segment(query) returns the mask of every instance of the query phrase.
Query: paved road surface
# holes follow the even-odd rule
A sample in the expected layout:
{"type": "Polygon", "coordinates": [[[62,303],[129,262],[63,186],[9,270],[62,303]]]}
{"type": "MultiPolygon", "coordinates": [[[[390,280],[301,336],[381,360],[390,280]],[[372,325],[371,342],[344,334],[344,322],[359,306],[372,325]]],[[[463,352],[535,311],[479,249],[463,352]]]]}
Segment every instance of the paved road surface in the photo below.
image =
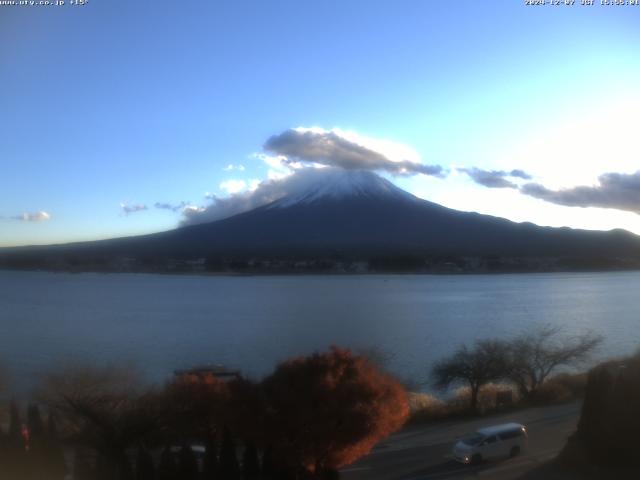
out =
{"type": "Polygon", "coordinates": [[[568,436],[575,430],[580,410],[580,402],[557,406],[533,408],[505,414],[494,415],[471,420],[420,427],[410,427],[386,439],[374,448],[371,454],[343,470],[341,478],[346,480],[441,480],[483,478],[499,480],[514,479],[557,455],[565,443],[568,436]],[[492,462],[477,466],[468,466],[462,465],[447,458],[456,438],[485,426],[513,421],[526,425],[529,433],[528,450],[518,457],[500,462],[492,462]]]}

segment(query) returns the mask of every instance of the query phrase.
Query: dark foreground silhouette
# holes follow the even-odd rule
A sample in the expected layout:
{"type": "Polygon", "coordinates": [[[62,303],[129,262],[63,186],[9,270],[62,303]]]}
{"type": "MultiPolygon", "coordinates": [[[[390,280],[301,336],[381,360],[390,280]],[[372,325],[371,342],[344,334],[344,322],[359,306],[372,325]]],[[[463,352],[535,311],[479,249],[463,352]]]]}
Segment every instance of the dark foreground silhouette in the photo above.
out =
{"type": "Polygon", "coordinates": [[[258,383],[239,377],[226,380],[215,373],[204,370],[182,372],[171,382],[159,390],[141,389],[135,376],[127,369],[105,368],[79,368],[50,375],[38,396],[49,412],[47,421],[43,422],[38,405],[28,405],[26,419],[15,401],[11,403],[9,427],[0,442],[0,478],[10,480],[62,480],[68,471],[75,480],[192,480],[215,479],[242,480],[338,479],[337,469],[365,455],[379,440],[402,427],[408,417],[407,395],[400,383],[377,368],[366,358],[343,349],[334,348],[327,352],[290,360],[279,365],[273,373],[258,383]]]}

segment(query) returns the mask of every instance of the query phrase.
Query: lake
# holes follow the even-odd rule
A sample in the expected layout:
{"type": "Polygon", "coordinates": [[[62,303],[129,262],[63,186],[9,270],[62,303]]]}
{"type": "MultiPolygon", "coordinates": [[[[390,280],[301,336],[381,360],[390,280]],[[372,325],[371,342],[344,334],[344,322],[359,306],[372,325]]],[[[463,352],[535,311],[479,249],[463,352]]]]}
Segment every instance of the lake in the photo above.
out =
{"type": "Polygon", "coordinates": [[[264,276],[220,276],[128,274],[82,274],[0,271],[0,357],[11,371],[14,390],[21,391],[33,385],[42,374],[65,362],[132,362],[154,382],[169,378],[174,369],[205,363],[221,363],[238,368],[255,379],[271,371],[280,360],[337,345],[361,349],[375,348],[392,355],[388,368],[402,376],[417,380],[424,379],[434,361],[450,353],[456,346],[479,338],[511,336],[534,324],[561,324],[569,334],[589,329],[607,336],[596,357],[600,358],[631,353],[640,345],[640,272],[481,275],[264,276]]]}

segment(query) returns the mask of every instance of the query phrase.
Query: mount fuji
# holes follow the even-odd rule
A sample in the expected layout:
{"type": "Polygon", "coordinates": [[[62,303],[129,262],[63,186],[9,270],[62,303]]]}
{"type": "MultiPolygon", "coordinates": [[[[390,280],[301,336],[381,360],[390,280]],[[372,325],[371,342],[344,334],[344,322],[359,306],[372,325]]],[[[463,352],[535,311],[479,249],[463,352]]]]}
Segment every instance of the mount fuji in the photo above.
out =
{"type": "Polygon", "coordinates": [[[415,197],[372,172],[353,170],[323,169],[314,179],[260,207],[216,221],[187,226],[156,234],[99,241],[41,247],[25,247],[0,250],[0,265],[6,265],[19,258],[31,265],[41,266],[46,259],[73,259],[78,263],[102,264],[124,257],[143,263],[162,264],[169,259],[229,258],[244,259],[297,259],[344,258],[359,260],[381,257],[389,258],[410,256],[424,259],[474,257],[507,257],[513,259],[528,259],[524,265],[530,265],[543,259],[563,259],[580,266],[603,268],[637,268],[640,264],[640,237],[623,230],[597,231],[542,227],[529,223],[518,223],[482,214],[458,211],[415,197]]]}

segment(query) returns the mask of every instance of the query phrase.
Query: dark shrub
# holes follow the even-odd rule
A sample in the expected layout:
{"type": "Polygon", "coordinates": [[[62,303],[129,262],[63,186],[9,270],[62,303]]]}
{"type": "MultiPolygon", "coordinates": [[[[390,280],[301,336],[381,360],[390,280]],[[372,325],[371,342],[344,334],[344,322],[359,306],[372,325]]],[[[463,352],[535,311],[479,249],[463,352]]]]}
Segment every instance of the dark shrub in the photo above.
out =
{"type": "MultiPolygon", "coordinates": [[[[571,445],[571,449],[583,448],[590,461],[597,465],[640,466],[640,458],[637,454],[638,436],[640,429],[640,357],[636,356],[623,361],[608,362],[600,365],[589,372],[581,415],[577,432],[571,445]]],[[[574,451],[572,457],[577,457],[574,451]]]]}
{"type": "Polygon", "coordinates": [[[206,449],[203,461],[203,470],[202,474],[203,480],[213,480],[217,478],[218,466],[217,451],[215,442],[212,437],[206,444],[206,449]]]}
{"type": "Polygon", "coordinates": [[[254,444],[250,443],[246,445],[243,453],[242,470],[244,480],[254,480],[259,479],[260,475],[260,468],[257,449],[254,444]]]}
{"type": "Polygon", "coordinates": [[[221,478],[228,480],[238,480],[240,477],[240,471],[234,441],[228,428],[224,427],[223,432],[219,463],[219,470],[221,478]]]}
{"type": "Polygon", "coordinates": [[[183,446],[179,452],[178,461],[178,468],[179,476],[180,480],[197,480],[198,470],[197,459],[191,447],[187,446],[183,446]]]}
{"type": "Polygon", "coordinates": [[[151,455],[148,450],[141,447],[138,450],[136,460],[136,480],[155,480],[155,470],[153,460],[151,455]]]}
{"type": "Polygon", "coordinates": [[[157,472],[157,476],[158,480],[179,480],[177,468],[174,457],[169,447],[165,447],[161,454],[157,472]]]}

